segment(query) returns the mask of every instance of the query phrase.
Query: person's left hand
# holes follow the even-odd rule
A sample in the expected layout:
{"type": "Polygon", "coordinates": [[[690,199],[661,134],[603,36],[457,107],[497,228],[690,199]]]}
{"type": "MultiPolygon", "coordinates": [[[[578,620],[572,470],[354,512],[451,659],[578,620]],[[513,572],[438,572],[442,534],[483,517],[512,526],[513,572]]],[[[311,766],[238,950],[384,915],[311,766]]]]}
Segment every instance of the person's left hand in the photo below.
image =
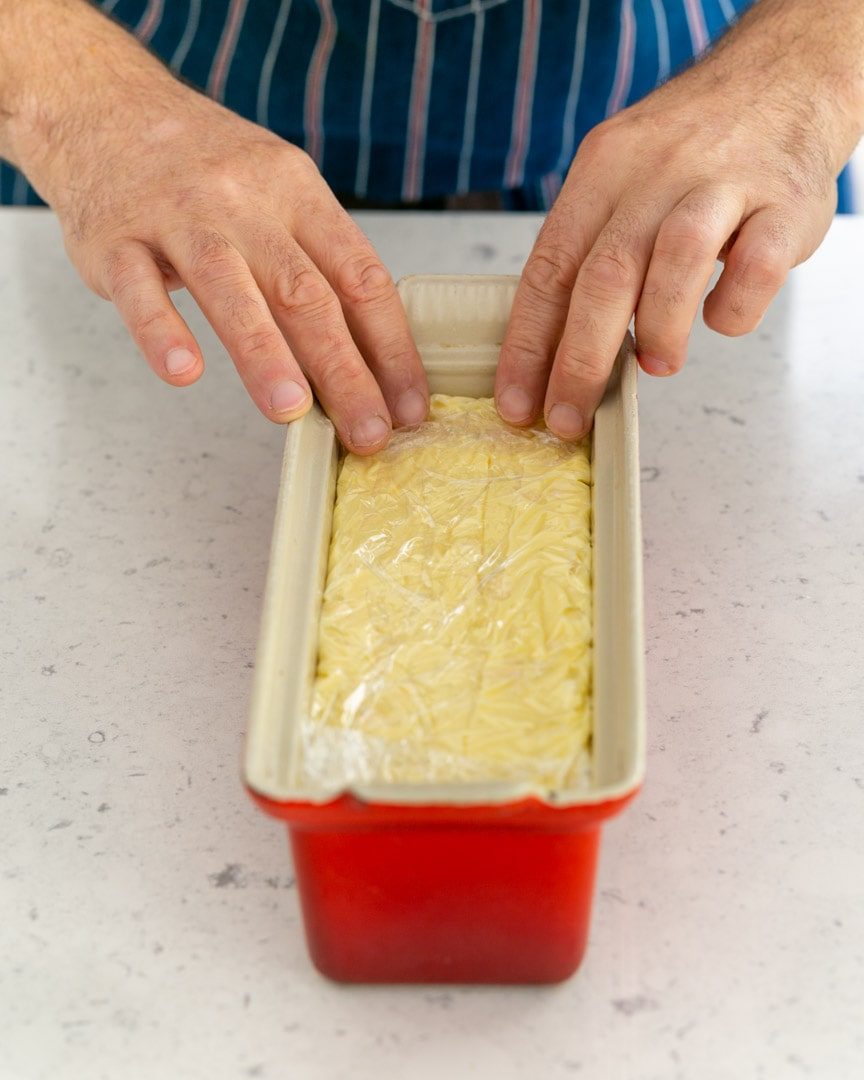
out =
{"type": "Polygon", "coordinates": [[[734,70],[745,61],[743,45],[737,54],[733,44],[594,129],[582,143],[559,197],[544,224],[522,274],[500,358],[495,397],[503,420],[527,425],[544,413],[548,428],[565,439],[588,433],[622,340],[634,314],[639,363],[650,375],[671,375],[684,365],[689,333],[718,257],[726,266],[704,305],[705,323],[718,332],[734,336],[754,330],[792,267],[810,256],[824,236],[836,207],[836,174],[851,149],[848,115],[833,116],[803,77],[796,84],[785,56],[782,71],[754,69],[753,53],[758,51],[757,25],[746,39],[748,74],[724,78],[721,65],[734,70]]]}

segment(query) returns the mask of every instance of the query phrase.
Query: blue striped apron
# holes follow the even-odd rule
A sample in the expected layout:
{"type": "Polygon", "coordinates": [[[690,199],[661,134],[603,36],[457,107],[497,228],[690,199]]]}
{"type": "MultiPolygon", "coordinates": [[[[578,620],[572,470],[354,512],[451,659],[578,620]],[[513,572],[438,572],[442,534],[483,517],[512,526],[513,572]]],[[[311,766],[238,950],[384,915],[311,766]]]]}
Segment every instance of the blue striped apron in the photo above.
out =
{"type": "MultiPolygon", "coordinates": [[[[253,119],[310,152],[333,189],[343,197],[389,203],[409,203],[475,191],[501,192],[505,207],[546,210],[554,199],[581,138],[598,122],[642,97],[704,50],[752,0],[102,0],[101,7],[133,32],[182,77],[243,116],[253,119]]],[[[0,202],[40,202],[21,174],[4,164],[0,168],[0,202]]],[[[844,209],[848,208],[848,184],[839,188],[844,209]]]]}

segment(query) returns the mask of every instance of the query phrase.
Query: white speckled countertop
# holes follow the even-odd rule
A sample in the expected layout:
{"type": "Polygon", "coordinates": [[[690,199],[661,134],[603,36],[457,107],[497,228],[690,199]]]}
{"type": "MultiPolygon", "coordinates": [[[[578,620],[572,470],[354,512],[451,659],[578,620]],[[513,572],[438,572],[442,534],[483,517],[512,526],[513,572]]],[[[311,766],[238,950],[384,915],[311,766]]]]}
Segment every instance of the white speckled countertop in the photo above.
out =
{"type": "MultiPolygon", "coordinates": [[[[283,830],[253,807],[239,781],[239,764],[283,435],[257,415],[203,319],[183,301],[211,367],[199,387],[179,392],[160,384],[139,359],[111,307],[88,293],[65,260],[55,220],[42,210],[0,212],[0,822],[0,1080],[223,1080],[252,1077],[299,1080],[557,1080],[735,1080],[858,1077],[864,1049],[864,359],[860,333],[864,219],[838,221],[819,254],[794,276],[759,332],[736,342],[697,329],[687,371],[672,381],[641,383],[649,712],[648,781],[637,802],[605,831],[592,940],[580,974],[556,988],[346,988],[321,979],[307,961],[283,830]]],[[[535,216],[360,216],[393,271],[517,272],[539,223],[535,216]]]]}

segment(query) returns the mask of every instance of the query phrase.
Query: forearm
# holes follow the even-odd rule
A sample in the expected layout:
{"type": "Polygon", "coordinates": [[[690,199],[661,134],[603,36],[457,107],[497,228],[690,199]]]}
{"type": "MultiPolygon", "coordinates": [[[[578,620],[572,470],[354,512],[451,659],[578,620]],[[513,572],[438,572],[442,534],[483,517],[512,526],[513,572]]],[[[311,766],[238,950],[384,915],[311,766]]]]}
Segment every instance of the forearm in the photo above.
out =
{"type": "MultiPolygon", "coordinates": [[[[51,198],[50,175],[67,172],[69,163],[65,160],[68,149],[86,143],[88,130],[106,122],[116,98],[126,90],[146,87],[149,93],[158,92],[159,86],[173,81],[168,70],[130,35],[83,0],[0,0],[0,156],[23,169],[44,196],[51,198]]],[[[134,123],[134,117],[126,117],[126,125],[134,123]]]]}
{"type": "Polygon", "coordinates": [[[771,100],[784,99],[807,126],[814,126],[825,133],[832,166],[839,171],[864,133],[864,3],[860,0],[758,0],[708,57],[705,64],[706,73],[721,81],[746,81],[756,102],[762,97],[771,100]]]}

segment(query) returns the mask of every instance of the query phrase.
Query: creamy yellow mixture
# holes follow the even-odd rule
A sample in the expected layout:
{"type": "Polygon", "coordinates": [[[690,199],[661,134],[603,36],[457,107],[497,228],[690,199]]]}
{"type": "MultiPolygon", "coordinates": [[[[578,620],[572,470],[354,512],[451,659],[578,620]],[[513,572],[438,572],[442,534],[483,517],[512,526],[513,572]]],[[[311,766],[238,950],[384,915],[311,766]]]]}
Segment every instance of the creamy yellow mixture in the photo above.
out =
{"type": "Polygon", "coordinates": [[[327,579],[320,622],[319,655],[310,713],[300,734],[305,773],[326,782],[359,780],[420,781],[523,779],[558,787],[573,782],[576,770],[584,766],[590,734],[591,610],[590,464],[586,444],[565,445],[543,430],[510,429],[498,419],[491,400],[434,396],[430,421],[414,432],[397,432],[389,449],[370,458],[346,456],[339,475],[327,579]]]}

